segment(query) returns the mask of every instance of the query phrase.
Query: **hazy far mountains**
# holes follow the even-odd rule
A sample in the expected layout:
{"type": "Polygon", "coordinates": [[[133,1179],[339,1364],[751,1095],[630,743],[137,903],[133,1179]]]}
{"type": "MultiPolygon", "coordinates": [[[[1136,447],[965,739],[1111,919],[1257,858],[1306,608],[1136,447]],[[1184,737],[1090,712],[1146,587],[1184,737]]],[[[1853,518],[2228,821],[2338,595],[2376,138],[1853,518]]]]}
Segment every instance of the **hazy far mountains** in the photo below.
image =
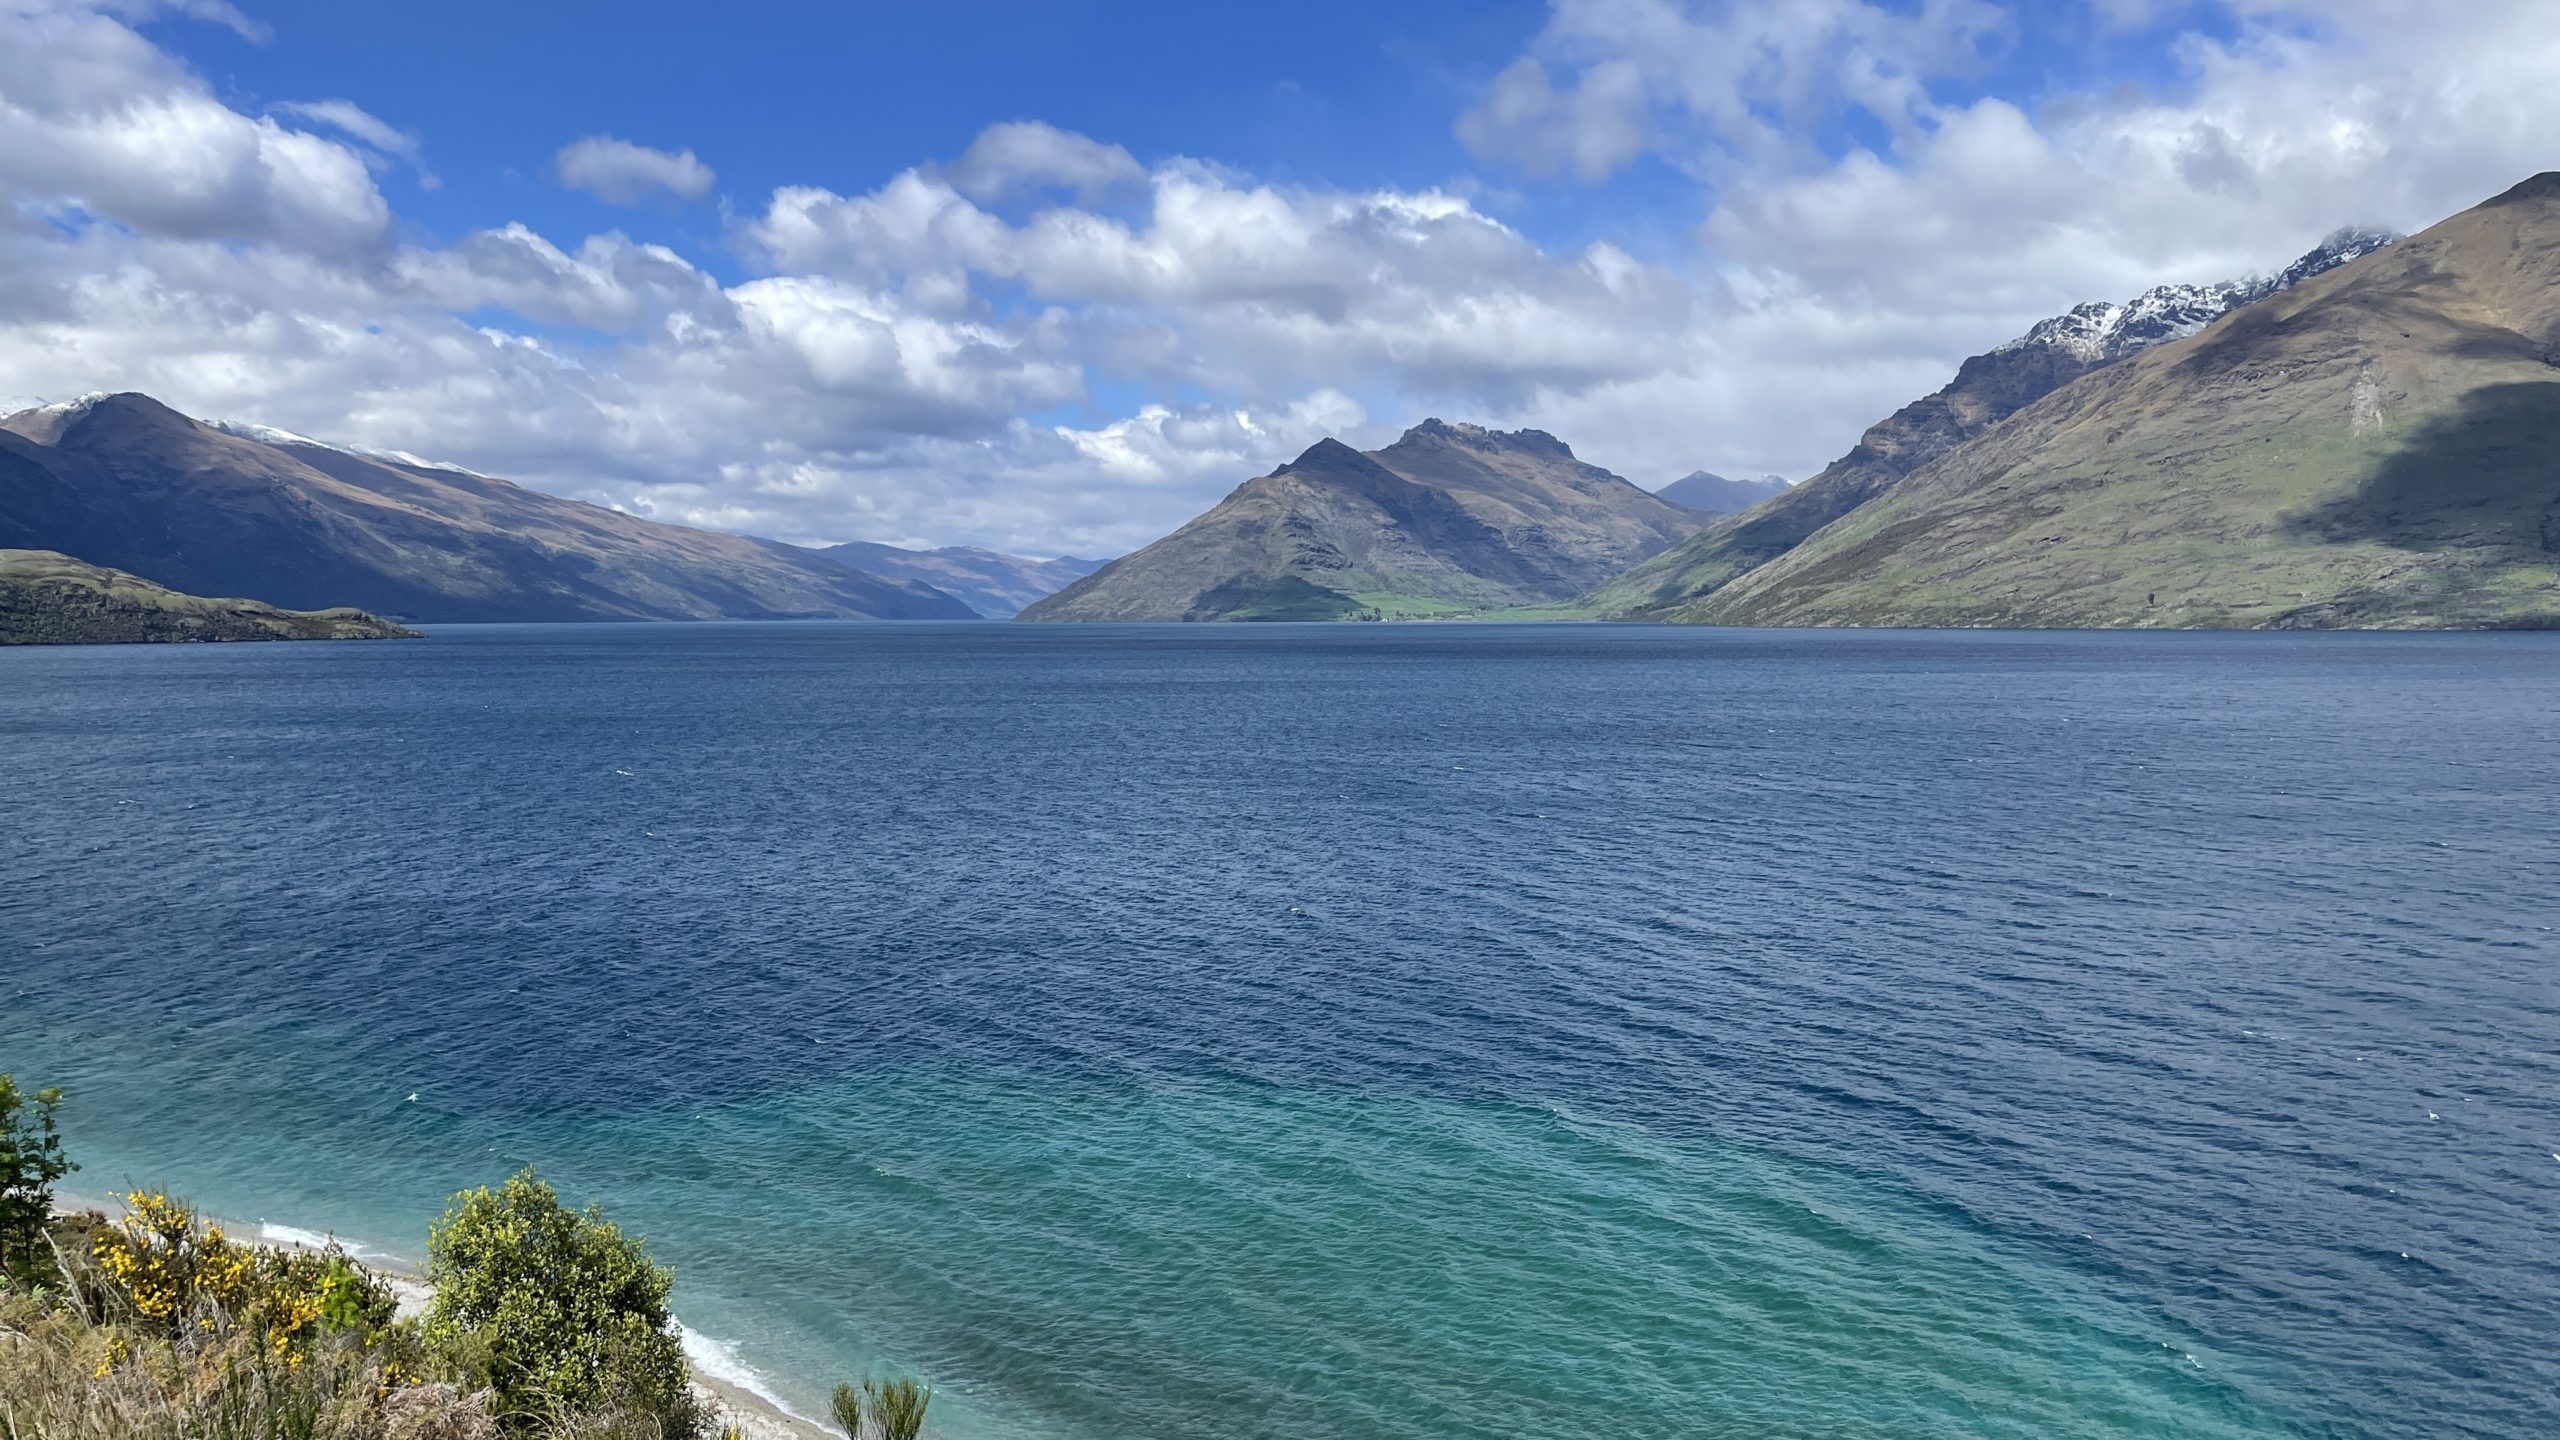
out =
{"type": "Polygon", "coordinates": [[[1770,475],[1754,480],[1734,480],[1699,469],[1657,491],[1659,497],[1683,508],[1704,514],[1718,515],[1738,513],[1784,492],[1789,484],[1782,477],[1770,475]]]}
{"type": "Polygon", "coordinates": [[[1695,532],[1705,519],[1577,458],[1563,442],[1538,430],[1502,432],[1430,418],[1382,450],[1365,454],[1329,438],[1268,475],[1248,480],[1219,504],[1171,534],[1024,610],[1023,620],[1223,620],[1397,618],[1472,613],[1566,598],[1695,532]]]}
{"type": "Polygon", "coordinates": [[[920,581],[963,601],[977,614],[988,619],[1009,619],[1031,604],[1100,569],[1107,561],[1067,557],[1039,560],[968,546],[916,550],[870,542],[851,542],[821,549],[821,553],[866,574],[920,581]]]}
{"type": "Polygon", "coordinates": [[[759,539],[662,524],[411,456],[330,447],[283,431],[203,424],[140,394],[116,394],[31,409],[0,419],[0,547],[53,550],[195,595],[243,596],[294,610],[352,606],[405,620],[450,621],[762,618],[975,618],[964,603],[918,580],[870,575],[808,550],[759,539]]]}

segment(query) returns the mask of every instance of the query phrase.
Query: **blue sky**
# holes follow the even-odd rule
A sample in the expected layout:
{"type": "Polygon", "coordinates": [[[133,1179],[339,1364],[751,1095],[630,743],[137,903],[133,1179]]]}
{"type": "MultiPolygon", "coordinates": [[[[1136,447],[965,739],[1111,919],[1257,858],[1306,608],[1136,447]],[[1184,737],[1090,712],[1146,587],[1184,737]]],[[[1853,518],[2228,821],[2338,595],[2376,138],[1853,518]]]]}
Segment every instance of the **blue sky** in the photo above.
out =
{"type": "MultiPolygon", "coordinates": [[[[1477,186],[1508,223],[1549,245],[1612,238],[1643,252],[1683,243],[1713,205],[1713,186],[1655,155],[1593,186],[1481,164],[1456,137],[1451,121],[1542,29],[1544,0],[1403,0],[1393,5],[1326,0],[1271,6],[1164,3],[745,4],[714,8],[656,0],[610,5],[451,0],[434,6],[353,5],[322,0],[276,0],[247,7],[263,39],[177,17],[157,22],[153,36],[188,58],[240,109],[320,96],[343,97],[421,138],[436,190],[405,186],[399,210],[433,239],[518,219],[550,233],[612,226],[699,248],[718,263],[717,220],[666,205],[634,216],[548,182],[553,152],[574,137],[602,132],[661,149],[693,150],[720,173],[720,193],[752,201],[783,184],[866,190],[924,158],[956,156],[989,123],[1031,119],[1119,144],[1143,159],[1199,156],[1270,179],[1349,187],[1477,186]]],[[[2189,34],[2228,39],[2230,16],[2209,7],[2164,8],[2148,25],[2104,26],[2090,5],[2039,0],[1982,48],[1979,72],[1935,77],[1932,92],[1956,104],[1995,94],[2023,103],[2117,85],[2173,91],[2181,82],[2174,50],[2189,34]]],[[[1891,139],[1870,115],[1827,103],[1801,133],[1827,155],[1891,139]]]]}
{"type": "Polygon", "coordinates": [[[1375,445],[1427,414],[1547,429],[1630,478],[1656,486],[1692,468],[1802,478],[1973,354],[2076,302],[2278,267],[2338,224],[2422,225],[2550,164],[2560,32],[2532,0],[2422,9],[2392,0],[1569,0],[1261,5],[453,3],[419,7],[259,0],[0,0],[0,263],[23,282],[0,293],[0,402],[136,387],[193,411],[436,455],[650,515],[785,537],[1096,553],[1138,545],[1326,434],[1375,445]]]}

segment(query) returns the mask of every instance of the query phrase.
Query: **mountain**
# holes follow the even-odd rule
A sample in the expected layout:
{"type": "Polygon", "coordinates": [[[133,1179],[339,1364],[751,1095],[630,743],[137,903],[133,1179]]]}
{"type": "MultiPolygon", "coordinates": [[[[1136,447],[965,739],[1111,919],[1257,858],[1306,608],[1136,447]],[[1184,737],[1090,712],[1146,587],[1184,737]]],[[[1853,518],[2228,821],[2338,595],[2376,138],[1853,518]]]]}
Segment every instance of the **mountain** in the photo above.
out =
{"type": "Polygon", "coordinates": [[[194,594],[249,595],[282,607],[349,604],[404,618],[443,621],[760,618],[972,618],[964,604],[921,583],[868,576],[796,546],[666,525],[402,454],[334,448],[284,431],[202,424],[140,394],[96,395],[0,418],[0,545],[57,550],[194,594]]]}
{"type": "Polygon", "coordinates": [[[2213,285],[2161,285],[2124,304],[2093,302],[2038,323],[2022,336],[1964,362],[1952,382],[1870,427],[1855,447],[1820,474],[1611,580],[1576,602],[1578,608],[1644,617],[1667,616],[1774,558],[2025,407],[2082,376],[2158,345],[2194,333],[2229,311],[2267,298],[2395,242],[2392,232],[2350,227],[2335,232],[2275,277],[2213,285]]]}
{"type": "Polygon", "coordinates": [[[1704,514],[1721,515],[1738,513],[1786,491],[1789,484],[1781,477],[1771,475],[1755,480],[1733,480],[1699,469],[1655,492],[1660,498],[1685,509],[1704,514]]]}
{"type": "Polygon", "coordinates": [[[2198,333],[2143,348],[2046,395],[1740,579],[1671,610],[1671,619],[1743,624],[2160,627],[2455,627],[2560,625],[2560,271],[2560,173],[2542,175],[2414,236],[2230,310],[2198,333]]]}
{"type": "Polygon", "coordinates": [[[417,633],[358,610],[290,611],[243,599],[210,599],[172,591],[121,571],[91,565],[57,552],[0,548],[0,645],[404,638],[417,638],[417,633]]]}
{"type": "Polygon", "coordinates": [[[818,552],[867,574],[921,581],[966,603],[978,616],[1007,620],[1032,603],[1100,569],[1107,561],[1062,557],[1052,560],[1037,560],[975,547],[947,547],[922,551],[869,542],[852,542],[824,548],[818,552]]]}
{"type": "Polygon", "coordinates": [[[1576,457],[1562,441],[1535,430],[1505,432],[1429,419],[1369,455],[1329,438],[1268,475],[1248,480],[1215,507],[1154,544],[1120,559],[1022,612],[1023,620],[1225,620],[1390,618],[1462,613],[1563,599],[1696,531],[1702,519],[1576,457]]]}

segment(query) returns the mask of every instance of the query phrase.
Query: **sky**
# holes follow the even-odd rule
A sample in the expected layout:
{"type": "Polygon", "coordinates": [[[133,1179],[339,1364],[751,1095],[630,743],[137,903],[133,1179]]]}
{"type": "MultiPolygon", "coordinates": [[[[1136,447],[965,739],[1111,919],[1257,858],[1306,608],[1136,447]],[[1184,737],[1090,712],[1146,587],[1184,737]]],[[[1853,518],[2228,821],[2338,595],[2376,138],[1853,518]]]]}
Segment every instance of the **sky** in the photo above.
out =
{"type": "Polygon", "coordinates": [[[1426,416],[1541,429],[1648,488],[1695,470],[1805,478],[1973,355],[2076,303],[2277,269],[2342,224],[2418,229],[2560,161],[2560,27],[2547,0],[1557,0],[876,4],[270,0],[0,0],[0,407],[139,389],[191,413],[418,453],[656,518],[818,544],[857,539],[1101,557],[1140,546],[1327,435],[1374,448],[1426,416]]]}

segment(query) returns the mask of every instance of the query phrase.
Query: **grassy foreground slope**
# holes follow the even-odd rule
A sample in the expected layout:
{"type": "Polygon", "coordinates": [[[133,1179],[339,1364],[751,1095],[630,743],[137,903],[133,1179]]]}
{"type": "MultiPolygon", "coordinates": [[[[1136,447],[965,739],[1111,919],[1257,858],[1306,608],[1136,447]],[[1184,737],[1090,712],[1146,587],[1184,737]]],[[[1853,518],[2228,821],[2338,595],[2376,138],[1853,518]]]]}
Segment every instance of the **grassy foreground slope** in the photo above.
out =
{"type": "Polygon", "coordinates": [[[1666,618],[1724,624],[2163,627],[2458,627],[2560,625],[2560,174],[2544,174],[2408,240],[2228,315],[2202,332],[2092,373],[2051,394],[1775,559],[1666,618]]]}
{"type": "Polygon", "coordinates": [[[244,599],[200,597],[173,591],[136,576],[49,551],[0,549],[0,644],[92,644],[160,642],[414,638],[417,633],[360,610],[291,611],[244,599]]]}

